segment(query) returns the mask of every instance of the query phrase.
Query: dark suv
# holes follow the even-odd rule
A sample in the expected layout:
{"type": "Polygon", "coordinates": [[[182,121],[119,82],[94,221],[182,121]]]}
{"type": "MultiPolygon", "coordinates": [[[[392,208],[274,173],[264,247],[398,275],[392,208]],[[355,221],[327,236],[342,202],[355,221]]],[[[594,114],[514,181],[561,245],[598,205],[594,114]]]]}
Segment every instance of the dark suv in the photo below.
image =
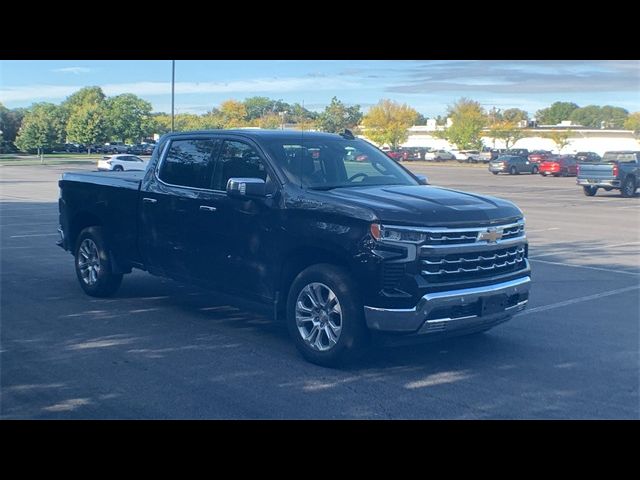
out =
{"type": "Polygon", "coordinates": [[[579,152],[575,154],[575,157],[578,162],[585,162],[590,163],[599,162],[601,159],[600,155],[594,152],[579,152]]]}

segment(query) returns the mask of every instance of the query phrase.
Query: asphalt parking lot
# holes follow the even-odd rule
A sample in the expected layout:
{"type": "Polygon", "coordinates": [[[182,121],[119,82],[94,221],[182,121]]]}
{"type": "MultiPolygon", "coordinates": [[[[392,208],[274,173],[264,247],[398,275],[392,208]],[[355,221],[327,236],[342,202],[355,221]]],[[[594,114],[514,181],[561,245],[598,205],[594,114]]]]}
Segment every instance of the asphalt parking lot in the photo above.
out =
{"type": "Polygon", "coordinates": [[[572,178],[544,178],[538,175],[492,176],[483,168],[428,167],[408,164],[418,172],[429,175],[430,183],[514,200],[526,215],[533,275],[531,299],[528,310],[483,335],[412,346],[378,348],[358,364],[339,371],[308,364],[298,355],[283,325],[232,305],[217,295],[138,271],[126,277],[115,299],[94,299],[83,294],[77,282],[71,256],[56,246],[58,177],[71,166],[0,166],[1,273],[0,376],[0,418],[30,418],[208,418],[505,419],[640,419],[640,197],[624,199],[617,192],[599,192],[595,198],[585,197],[572,178]]]}

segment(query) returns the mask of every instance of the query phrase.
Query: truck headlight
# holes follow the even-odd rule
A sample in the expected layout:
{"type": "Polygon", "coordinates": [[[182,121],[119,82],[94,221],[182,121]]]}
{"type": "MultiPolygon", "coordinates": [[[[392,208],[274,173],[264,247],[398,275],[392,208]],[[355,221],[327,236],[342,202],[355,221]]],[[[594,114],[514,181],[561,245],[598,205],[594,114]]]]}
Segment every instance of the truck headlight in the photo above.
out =
{"type": "Polygon", "coordinates": [[[408,243],[420,243],[424,241],[426,237],[425,233],[410,230],[396,229],[377,224],[372,224],[370,230],[373,238],[379,241],[384,241],[408,243]]]}

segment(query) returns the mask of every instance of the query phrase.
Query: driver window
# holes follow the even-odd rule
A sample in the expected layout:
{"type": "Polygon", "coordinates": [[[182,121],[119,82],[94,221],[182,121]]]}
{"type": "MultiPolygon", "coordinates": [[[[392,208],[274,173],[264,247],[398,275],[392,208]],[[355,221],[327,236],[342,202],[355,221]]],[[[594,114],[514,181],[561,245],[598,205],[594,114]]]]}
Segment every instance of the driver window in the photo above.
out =
{"type": "Polygon", "coordinates": [[[212,189],[222,191],[226,190],[226,186],[229,179],[234,177],[247,178],[260,178],[268,182],[268,172],[258,152],[250,145],[240,141],[228,140],[223,143],[221,152],[216,163],[213,178],[212,189]]]}

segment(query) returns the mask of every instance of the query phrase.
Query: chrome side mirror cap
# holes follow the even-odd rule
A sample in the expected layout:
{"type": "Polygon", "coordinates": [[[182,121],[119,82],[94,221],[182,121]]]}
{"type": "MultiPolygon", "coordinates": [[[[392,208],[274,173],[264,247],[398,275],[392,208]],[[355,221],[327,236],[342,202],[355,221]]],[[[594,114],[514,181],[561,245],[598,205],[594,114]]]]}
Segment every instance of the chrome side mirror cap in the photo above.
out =
{"type": "Polygon", "coordinates": [[[266,196],[266,184],[264,180],[259,178],[243,178],[233,177],[228,180],[226,187],[226,191],[229,196],[234,198],[251,197],[262,197],[266,196]]]}

